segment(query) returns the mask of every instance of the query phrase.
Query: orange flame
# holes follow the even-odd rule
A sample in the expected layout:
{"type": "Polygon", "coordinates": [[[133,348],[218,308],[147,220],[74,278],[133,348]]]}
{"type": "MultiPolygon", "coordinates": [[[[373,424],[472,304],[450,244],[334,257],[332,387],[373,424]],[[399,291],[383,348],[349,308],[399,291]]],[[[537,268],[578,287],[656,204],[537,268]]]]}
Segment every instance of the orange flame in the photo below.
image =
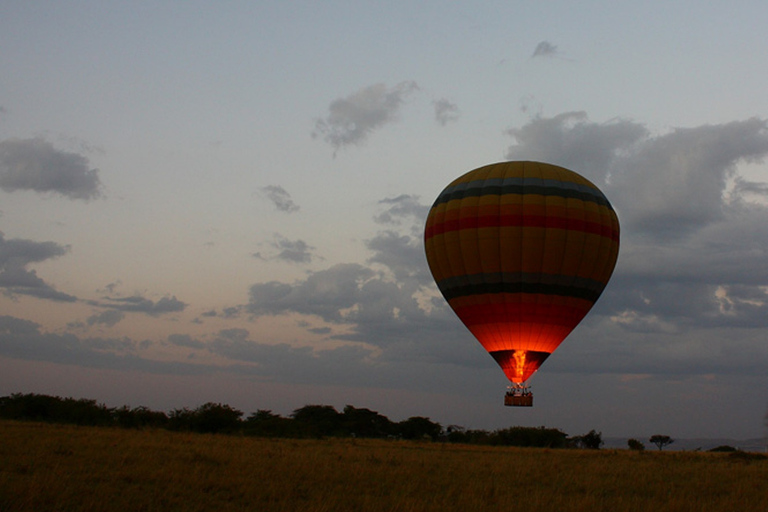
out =
{"type": "Polygon", "coordinates": [[[518,383],[522,383],[523,379],[526,357],[527,351],[523,350],[515,350],[513,355],[515,363],[515,371],[514,373],[515,377],[514,382],[518,383]]]}

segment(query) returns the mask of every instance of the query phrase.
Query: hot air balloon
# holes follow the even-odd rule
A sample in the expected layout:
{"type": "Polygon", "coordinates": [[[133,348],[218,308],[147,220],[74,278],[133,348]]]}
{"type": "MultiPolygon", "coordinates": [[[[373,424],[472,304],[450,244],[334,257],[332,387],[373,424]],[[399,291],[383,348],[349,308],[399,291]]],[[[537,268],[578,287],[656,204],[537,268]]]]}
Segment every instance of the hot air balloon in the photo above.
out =
{"type": "Polygon", "coordinates": [[[424,239],[428,265],[439,289],[454,312],[503,370],[510,382],[505,398],[505,405],[531,406],[533,396],[526,382],[588,313],[609,281],[617,260],[619,248],[619,225],[617,216],[604,194],[592,183],[577,173],[555,165],[529,161],[493,163],[471,171],[451,182],[438,196],[427,217],[424,239]]]}

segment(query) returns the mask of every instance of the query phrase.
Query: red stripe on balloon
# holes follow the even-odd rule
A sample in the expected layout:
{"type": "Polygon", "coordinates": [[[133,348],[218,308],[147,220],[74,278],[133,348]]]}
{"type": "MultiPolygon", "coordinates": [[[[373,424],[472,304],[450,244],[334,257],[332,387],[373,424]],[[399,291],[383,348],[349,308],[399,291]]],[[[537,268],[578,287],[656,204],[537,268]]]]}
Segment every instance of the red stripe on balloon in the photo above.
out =
{"type": "Polygon", "coordinates": [[[488,304],[459,307],[452,307],[457,315],[467,327],[491,323],[508,323],[512,324],[521,322],[530,323],[546,323],[568,327],[575,327],[588,312],[590,308],[582,308],[553,304],[519,303],[510,302],[502,304],[488,304]]]}
{"type": "Polygon", "coordinates": [[[615,241],[619,241],[619,232],[606,225],[577,219],[548,216],[520,215],[503,215],[499,216],[467,217],[457,219],[453,219],[433,224],[425,229],[425,239],[448,232],[466,229],[474,229],[494,227],[529,227],[551,229],[560,229],[580,231],[609,238],[615,241]]]}

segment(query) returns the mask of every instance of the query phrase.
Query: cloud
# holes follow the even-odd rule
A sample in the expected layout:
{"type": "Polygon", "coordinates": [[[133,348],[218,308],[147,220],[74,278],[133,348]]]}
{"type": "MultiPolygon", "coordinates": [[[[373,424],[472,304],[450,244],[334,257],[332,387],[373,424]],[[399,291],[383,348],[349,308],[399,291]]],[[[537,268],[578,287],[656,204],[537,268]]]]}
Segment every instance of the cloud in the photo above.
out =
{"type": "MultiPolygon", "coordinates": [[[[739,163],[759,162],[768,152],[765,122],[755,119],[675,130],[654,135],[642,124],[625,118],[593,123],[583,112],[568,112],[549,118],[538,117],[521,127],[508,131],[515,141],[508,151],[508,158],[540,160],[559,164],[585,175],[603,189],[618,212],[622,226],[622,248],[616,273],[594,310],[570,338],[577,339],[573,365],[554,365],[555,371],[636,371],[641,373],[718,371],[731,374],[750,361],[734,354],[715,362],[706,360],[715,352],[728,350],[728,337],[720,339],[713,332],[730,329],[730,337],[753,339],[746,331],[768,327],[768,231],[763,228],[768,208],[744,197],[763,191],[764,183],[744,181],[739,174],[739,163]],[[631,340],[643,348],[612,341],[620,338],[631,340]],[[730,198],[725,194],[728,183],[733,185],[730,198]],[[676,365],[665,363],[671,357],[676,365]]],[[[379,201],[384,210],[373,219],[387,228],[364,242],[371,254],[365,265],[347,263],[307,274],[306,278],[293,283],[271,282],[253,284],[247,309],[253,316],[298,314],[315,316],[330,325],[344,326],[343,332],[330,338],[377,347],[376,361],[429,361],[466,367],[488,364],[475,349],[435,289],[425,263],[421,237],[427,206],[409,194],[379,201]]],[[[746,343],[741,349],[755,357],[766,352],[746,343]]]]}
{"type": "Polygon", "coordinates": [[[173,345],[184,347],[188,348],[199,349],[205,348],[205,343],[199,340],[198,340],[187,334],[172,334],[168,336],[168,341],[173,345]]]}
{"type": "MultiPolygon", "coordinates": [[[[405,194],[379,202],[387,208],[386,214],[378,214],[377,221],[389,227],[364,243],[372,254],[365,265],[354,263],[338,264],[325,269],[308,273],[304,279],[291,283],[272,281],[251,285],[247,310],[254,317],[273,315],[304,315],[317,317],[329,326],[342,326],[341,333],[329,336],[333,339],[379,348],[375,361],[439,362],[464,366],[482,365],[483,353],[474,351],[477,347],[468,343],[455,318],[442,299],[436,299],[437,291],[427,268],[423,250],[422,231],[427,206],[420,203],[415,196],[405,194]]],[[[311,333],[324,332],[313,322],[304,324],[311,333]]]]}
{"type": "Polygon", "coordinates": [[[453,122],[457,120],[459,116],[459,110],[457,105],[446,99],[433,100],[433,104],[435,116],[435,120],[442,126],[446,126],[449,122],[453,122]]]}
{"type": "Polygon", "coordinates": [[[174,296],[167,296],[162,298],[157,301],[153,301],[141,296],[136,295],[129,297],[105,297],[102,302],[94,303],[95,305],[123,312],[133,312],[142,313],[153,316],[182,311],[186,308],[187,304],[179,300],[174,296]]]}
{"type": "MultiPolygon", "coordinates": [[[[593,122],[582,112],[568,112],[548,118],[538,117],[512,130],[508,158],[550,161],[578,171],[596,183],[610,199],[622,222],[622,248],[616,272],[595,308],[544,367],[555,381],[558,373],[646,375],[763,375],[768,350],[764,342],[768,318],[768,233],[765,227],[768,209],[763,200],[767,184],[742,176],[743,163],[758,164],[768,153],[765,122],[758,119],[674,129],[656,135],[640,122],[626,119],[593,122]]],[[[274,345],[262,339],[258,330],[228,329],[198,338],[180,334],[170,336],[163,349],[204,349],[227,362],[217,370],[266,377],[279,381],[322,383],[337,382],[396,386],[405,379],[426,386],[449,380],[474,383],[499,376],[493,362],[453,315],[431,281],[423,253],[422,232],[428,206],[415,195],[403,194],[382,199],[373,215],[381,230],[363,241],[369,257],[362,263],[340,263],[307,273],[299,280],[255,282],[250,285],[247,304],[231,308],[232,314],[248,314],[255,320],[268,316],[284,316],[311,333],[316,346],[274,345]]],[[[86,338],[42,333],[37,325],[7,318],[0,325],[0,354],[16,357],[63,361],[82,359],[86,365],[159,369],[176,373],[211,372],[212,366],[179,364],[170,368],[141,356],[141,341],[104,338],[86,338]],[[13,337],[1,326],[12,326],[13,337]]],[[[172,297],[156,302],[136,296],[103,300],[98,306],[120,313],[133,311],[151,314],[184,309],[185,304],[172,297]]],[[[312,248],[281,237],[271,247],[288,250],[283,259],[303,261],[312,248]]],[[[28,248],[25,262],[40,261],[67,248],[32,244],[39,254],[28,248]]],[[[202,313],[202,317],[228,317],[227,311],[202,313]]],[[[110,317],[93,315],[94,325],[110,317]]],[[[437,193],[444,183],[434,185],[437,193]]]]}
{"type": "Polygon", "coordinates": [[[647,233],[651,232],[672,237],[685,235],[712,223],[725,220],[728,214],[724,195],[729,178],[736,176],[739,163],[761,161],[768,153],[768,129],[764,120],[754,118],[720,125],[708,125],[691,128],[678,128],[667,134],[646,139],[618,162],[611,176],[611,188],[619,191],[623,213],[632,227],[647,233]]]}
{"type": "Polygon", "coordinates": [[[755,182],[746,180],[741,177],[736,177],[732,193],[737,199],[743,199],[752,196],[763,198],[768,198],[768,183],[760,182],[755,182]]]}
{"type": "Polygon", "coordinates": [[[358,264],[348,263],[336,265],[326,270],[311,273],[307,279],[293,285],[276,282],[258,283],[251,286],[249,294],[250,300],[247,308],[248,312],[256,316],[281,314],[294,312],[309,315],[316,315],[329,322],[344,322],[346,314],[342,311],[355,305],[359,300],[363,285],[375,275],[373,271],[358,264]]]}
{"type": "Polygon", "coordinates": [[[544,57],[549,57],[554,56],[558,54],[558,47],[547,41],[540,41],[537,45],[531,57],[531,58],[544,57]]]}
{"type": "Polygon", "coordinates": [[[90,326],[97,325],[104,325],[108,327],[112,327],[121,321],[125,316],[124,312],[117,310],[107,310],[89,317],[85,322],[90,326]]]}
{"type": "Polygon", "coordinates": [[[377,84],[366,87],[346,97],[335,100],[330,104],[328,115],[316,121],[312,134],[313,138],[320,137],[334,148],[334,153],[340,149],[352,145],[358,145],[364,142],[372,132],[395,120],[399,109],[408,97],[419,88],[414,81],[404,81],[390,88],[383,84],[377,84]]]}
{"type": "Polygon", "coordinates": [[[387,209],[383,212],[374,216],[374,221],[381,224],[388,224],[399,225],[406,221],[415,222],[419,229],[422,228],[429,210],[429,206],[420,203],[419,197],[407,194],[403,194],[393,198],[386,198],[379,201],[379,205],[386,205],[387,209]]]}
{"type": "MultiPolygon", "coordinates": [[[[611,193],[608,198],[618,204],[622,225],[658,237],[668,236],[678,237],[722,219],[728,206],[724,200],[728,179],[736,176],[739,163],[760,162],[768,153],[768,131],[765,121],[756,118],[717,125],[707,125],[691,128],[677,128],[666,134],[652,136],[642,124],[629,120],[613,120],[603,123],[590,122],[584,112],[570,112],[549,118],[536,118],[525,126],[508,132],[517,142],[507,152],[508,159],[533,159],[558,164],[577,171],[611,193]]],[[[761,189],[759,184],[753,183],[746,189],[734,189],[737,194],[761,189]]]]}
{"type": "Polygon", "coordinates": [[[403,280],[407,278],[415,278],[420,284],[428,284],[431,278],[424,264],[423,245],[420,238],[390,230],[385,230],[365,242],[366,247],[374,253],[367,261],[374,263],[378,263],[390,269],[397,280],[403,280]]]}
{"type": "Polygon", "coordinates": [[[63,302],[70,302],[77,301],[76,297],[60,292],[37,276],[36,271],[26,268],[31,264],[56,258],[65,254],[69,251],[69,247],[62,246],[53,242],[37,242],[26,239],[5,239],[4,234],[0,231],[0,289],[11,295],[23,295],[63,302]]]}
{"type": "Polygon", "coordinates": [[[605,182],[609,173],[615,166],[615,162],[648,137],[649,133],[645,125],[629,120],[616,119],[602,123],[589,122],[586,112],[566,112],[550,118],[536,117],[521,128],[512,128],[506,132],[517,142],[509,148],[505,156],[511,160],[537,160],[564,166],[577,171],[597,184],[605,182]]]}
{"type": "Polygon", "coordinates": [[[290,195],[282,186],[270,185],[260,189],[274,205],[277,209],[279,211],[287,213],[292,213],[298,211],[300,208],[292,199],[290,195]]]}
{"type": "Polygon", "coordinates": [[[0,315],[0,355],[16,359],[38,361],[48,361],[60,364],[67,364],[83,367],[125,370],[137,370],[160,374],[191,375],[210,373],[217,371],[217,367],[194,364],[153,360],[142,356],[142,351],[148,347],[148,343],[132,340],[128,338],[81,338],[72,334],[45,333],[39,324],[30,321],[9,316],[0,315]]]}
{"type": "Polygon", "coordinates": [[[80,154],[58,150],[50,143],[40,138],[31,139],[11,139],[0,141],[0,187],[7,192],[13,192],[19,190],[29,190],[41,193],[56,193],[72,199],[90,200],[101,196],[101,184],[98,170],[90,168],[88,159],[80,154]]]}
{"type": "Polygon", "coordinates": [[[639,333],[675,333],[679,341],[702,329],[728,328],[741,330],[768,327],[768,231],[764,226],[768,207],[763,203],[748,200],[750,196],[768,189],[765,183],[745,181],[739,174],[740,164],[761,162],[768,154],[768,128],[765,120],[756,118],[713,125],[674,129],[665,134],[653,135],[641,124],[628,120],[614,120],[604,123],[590,122],[584,113],[566,113],[550,118],[537,118],[521,128],[509,131],[515,141],[507,156],[512,159],[535,159],[559,164],[585,175],[603,190],[618,212],[622,228],[622,248],[615,275],[589,321],[602,322],[603,327],[614,324],[624,330],[639,333]],[[735,184],[728,194],[729,182],[735,184]]]}
{"type": "Polygon", "coordinates": [[[276,233],[273,241],[268,244],[278,252],[273,256],[265,256],[258,252],[253,254],[254,258],[265,260],[278,260],[290,263],[304,264],[309,263],[316,257],[312,253],[313,247],[302,240],[290,240],[276,233]]]}

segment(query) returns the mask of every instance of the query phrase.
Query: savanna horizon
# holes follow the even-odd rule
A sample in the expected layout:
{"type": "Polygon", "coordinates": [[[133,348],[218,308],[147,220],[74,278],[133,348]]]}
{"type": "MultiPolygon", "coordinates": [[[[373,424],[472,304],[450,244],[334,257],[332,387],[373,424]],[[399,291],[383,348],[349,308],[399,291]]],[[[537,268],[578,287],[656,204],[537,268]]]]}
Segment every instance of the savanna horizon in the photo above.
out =
{"type": "Polygon", "coordinates": [[[767,510],[768,501],[763,485],[768,475],[768,459],[758,454],[564,449],[498,447],[397,440],[355,439],[283,439],[175,432],[161,429],[136,430],[0,420],[0,510],[11,512],[39,510],[180,510],[347,511],[357,510],[450,511],[524,509],[543,511],[619,511],[674,510],[678,511],[767,510]]]}

